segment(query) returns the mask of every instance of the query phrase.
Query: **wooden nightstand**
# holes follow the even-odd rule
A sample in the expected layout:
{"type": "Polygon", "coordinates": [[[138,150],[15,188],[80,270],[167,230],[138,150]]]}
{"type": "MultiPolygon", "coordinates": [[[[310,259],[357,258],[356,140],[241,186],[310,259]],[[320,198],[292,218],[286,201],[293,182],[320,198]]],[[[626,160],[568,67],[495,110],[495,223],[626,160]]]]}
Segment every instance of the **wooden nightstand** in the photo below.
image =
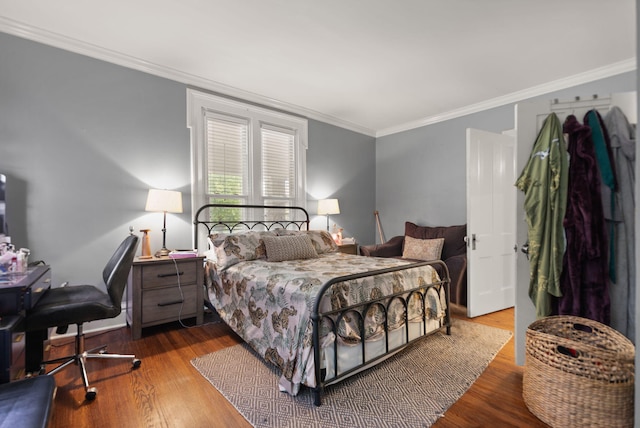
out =
{"type": "Polygon", "coordinates": [[[204,278],[203,257],[195,257],[174,259],[168,257],[144,259],[135,258],[130,275],[127,293],[127,323],[131,326],[133,339],[140,339],[142,328],[154,325],[195,317],[198,325],[203,322],[203,282],[204,278]]]}
{"type": "Polygon", "coordinates": [[[357,244],[355,243],[353,244],[346,244],[338,245],[339,251],[346,254],[351,254],[356,255],[358,254],[357,249],[357,244]]]}

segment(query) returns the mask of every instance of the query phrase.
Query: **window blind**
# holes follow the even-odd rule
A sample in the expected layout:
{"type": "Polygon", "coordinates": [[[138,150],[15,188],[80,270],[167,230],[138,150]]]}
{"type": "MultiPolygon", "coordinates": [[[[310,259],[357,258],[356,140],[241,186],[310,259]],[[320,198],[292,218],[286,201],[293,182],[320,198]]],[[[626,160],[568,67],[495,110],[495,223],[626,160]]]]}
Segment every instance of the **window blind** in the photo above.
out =
{"type": "Polygon", "coordinates": [[[270,201],[270,204],[287,205],[295,198],[295,179],[296,175],[295,152],[295,136],[294,132],[289,130],[263,125],[261,129],[262,195],[264,199],[270,201]]]}
{"type": "Polygon", "coordinates": [[[209,115],[206,120],[207,160],[207,193],[215,197],[224,196],[247,197],[249,188],[249,172],[248,151],[249,147],[248,130],[249,125],[246,120],[216,115],[209,115]]]}

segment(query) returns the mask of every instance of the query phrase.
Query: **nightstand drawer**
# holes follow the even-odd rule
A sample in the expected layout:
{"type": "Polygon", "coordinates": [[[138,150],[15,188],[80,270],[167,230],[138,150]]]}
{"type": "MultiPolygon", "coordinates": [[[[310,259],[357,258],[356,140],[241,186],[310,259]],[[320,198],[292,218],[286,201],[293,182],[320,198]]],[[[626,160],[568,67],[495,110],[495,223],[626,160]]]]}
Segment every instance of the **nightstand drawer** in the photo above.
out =
{"type": "Polygon", "coordinates": [[[181,285],[195,284],[197,270],[195,265],[196,261],[191,260],[186,262],[178,262],[176,267],[173,262],[171,263],[148,265],[142,267],[142,288],[145,289],[176,285],[179,281],[181,285]]]}
{"type": "Polygon", "coordinates": [[[178,319],[179,314],[182,318],[187,318],[195,316],[197,312],[197,304],[203,304],[197,300],[197,285],[181,286],[182,294],[180,292],[180,288],[176,286],[155,290],[148,290],[143,292],[142,313],[142,323],[151,323],[167,319],[174,320],[178,319]],[[181,309],[181,301],[182,303],[182,312],[181,309]]]}

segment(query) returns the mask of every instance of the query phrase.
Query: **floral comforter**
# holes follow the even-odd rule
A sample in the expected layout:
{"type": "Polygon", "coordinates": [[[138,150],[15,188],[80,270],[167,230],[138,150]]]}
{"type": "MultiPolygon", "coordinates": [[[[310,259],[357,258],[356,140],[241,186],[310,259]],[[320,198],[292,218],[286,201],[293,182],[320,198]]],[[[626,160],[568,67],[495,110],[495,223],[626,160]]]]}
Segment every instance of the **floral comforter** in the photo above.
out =
{"type": "MultiPolygon", "coordinates": [[[[390,258],[362,257],[335,252],[321,255],[317,258],[277,262],[269,262],[263,259],[241,262],[220,270],[214,263],[207,264],[207,283],[210,300],[224,321],[266,360],[274,364],[282,370],[280,389],[294,395],[298,394],[301,384],[315,387],[314,362],[312,347],[312,324],[310,317],[319,291],[324,283],[335,277],[407,264],[408,262],[390,258]]],[[[430,265],[335,284],[322,298],[321,310],[336,309],[368,300],[370,296],[379,297],[439,281],[438,273],[430,265]]],[[[440,293],[441,298],[433,305],[434,316],[443,317],[445,308],[444,293],[440,293]]],[[[347,325],[344,331],[344,343],[348,343],[350,334],[360,335],[347,325]]],[[[420,309],[416,309],[414,315],[421,315],[420,309]]],[[[377,329],[373,326],[371,334],[377,329]]]]}

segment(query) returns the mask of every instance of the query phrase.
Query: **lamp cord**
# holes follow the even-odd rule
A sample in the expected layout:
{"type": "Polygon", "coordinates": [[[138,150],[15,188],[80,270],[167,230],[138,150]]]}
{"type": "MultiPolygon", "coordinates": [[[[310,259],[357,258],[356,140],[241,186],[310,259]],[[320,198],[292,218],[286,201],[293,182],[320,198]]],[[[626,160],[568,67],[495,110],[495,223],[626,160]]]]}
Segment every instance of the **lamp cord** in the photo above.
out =
{"type": "Polygon", "coordinates": [[[175,258],[172,258],[176,272],[178,287],[180,293],[181,301],[180,308],[178,316],[178,321],[182,327],[187,328],[191,328],[191,326],[188,326],[183,323],[182,319],[182,315],[184,304],[184,295],[180,279],[180,275],[178,266],[177,262],[175,258]]]}
{"type": "MultiPolygon", "coordinates": [[[[182,319],[182,315],[184,303],[184,296],[180,280],[179,268],[176,259],[172,258],[176,272],[177,276],[178,286],[180,293],[182,304],[181,302],[180,310],[178,316],[178,321],[182,327],[187,328],[199,327],[198,325],[190,326],[183,323],[182,319]]],[[[214,322],[202,323],[200,326],[212,324],[216,324],[218,321],[212,321],[214,322]]],[[[204,303],[200,302],[199,305],[204,303]]]]}

